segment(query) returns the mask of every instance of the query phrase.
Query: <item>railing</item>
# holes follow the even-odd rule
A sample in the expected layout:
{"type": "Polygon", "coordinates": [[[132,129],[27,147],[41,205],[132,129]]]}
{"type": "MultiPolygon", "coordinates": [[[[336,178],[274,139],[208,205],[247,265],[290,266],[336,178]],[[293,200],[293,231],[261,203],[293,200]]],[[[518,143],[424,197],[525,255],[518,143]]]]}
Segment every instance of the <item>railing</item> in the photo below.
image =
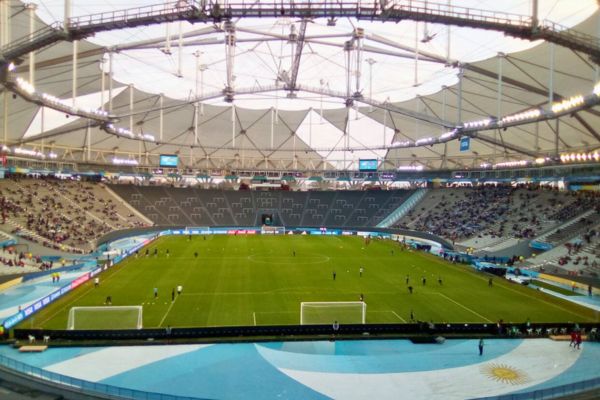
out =
{"type": "Polygon", "coordinates": [[[392,4],[386,7],[384,12],[402,11],[419,14],[449,18],[454,18],[479,22],[517,26],[520,27],[531,27],[532,23],[532,17],[518,14],[477,9],[462,7],[441,3],[433,3],[428,1],[416,0],[395,0],[392,4]]]}
{"type": "Polygon", "coordinates": [[[88,393],[94,393],[112,396],[116,396],[127,399],[144,400],[197,400],[200,398],[171,395],[160,393],[142,391],[114,386],[75,378],[38,368],[2,355],[0,355],[0,365],[27,376],[62,385],[71,390],[88,393]]]}
{"type": "Polygon", "coordinates": [[[96,32],[185,19],[203,21],[210,19],[255,17],[308,17],[312,18],[353,17],[360,19],[400,21],[406,19],[428,21],[460,26],[466,26],[503,31],[510,34],[529,39],[541,38],[561,44],[571,45],[589,54],[598,56],[600,49],[597,38],[572,30],[548,20],[544,20],[539,27],[534,26],[532,16],[495,11],[477,9],[419,0],[396,0],[388,3],[382,8],[379,1],[339,1],[335,0],[315,1],[306,0],[287,3],[249,0],[229,2],[224,5],[216,1],[180,0],[159,4],[72,17],[67,22],[68,33],[59,22],[24,37],[6,46],[2,51],[4,58],[9,60],[42,47],[54,41],[70,38],[80,38],[96,32]]]}
{"type": "Polygon", "coordinates": [[[391,226],[399,220],[419,202],[424,197],[428,190],[429,189],[419,189],[413,194],[395,210],[377,225],[378,228],[387,228],[391,226]]]}
{"type": "Polygon", "coordinates": [[[556,398],[595,389],[600,387],[600,378],[593,378],[588,380],[567,384],[559,386],[522,393],[510,394],[478,398],[471,400],[526,400],[535,399],[539,400],[556,398]]]}
{"type": "Polygon", "coordinates": [[[596,36],[590,35],[580,32],[576,31],[565,26],[546,19],[541,22],[540,27],[541,33],[550,33],[554,35],[561,35],[573,41],[583,42],[584,43],[591,46],[600,46],[600,38],[596,36]]]}
{"type": "Polygon", "coordinates": [[[32,44],[38,41],[56,36],[57,40],[60,36],[60,33],[63,33],[62,26],[60,22],[55,22],[38,30],[29,35],[24,36],[6,45],[2,50],[2,55],[6,55],[11,53],[12,51],[17,50],[23,47],[27,47],[32,44]]]}
{"type": "Polygon", "coordinates": [[[282,12],[287,16],[304,16],[323,17],[335,14],[342,16],[354,15],[391,17],[396,13],[403,13],[420,14],[435,17],[452,18],[494,24],[502,24],[521,27],[530,27],[533,19],[529,16],[503,12],[483,10],[419,0],[398,0],[387,4],[384,8],[380,8],[379,1],[313,1],[307,0],[287,3],[262,1],[258,2],[253,0],[228,2],[226,6],[215,1],[207,1],[203,8],[200,1],[190,1],[180,0],[160,4],[122,10],[111,11],[69,18],[69,28],[77,29],[101,25],[118,21],[126,21],[147,18],[173,16],[183,13],[190,13],[214,17],[219,13],[222,17],[257,16],[280,16],[282,12]]]}
{"type": "Polygon", "coordinates": [[[109,23],[120,22],[126,22],[130,20],[135,20],[139,19],[171,16],[175,17],[181,13],[194,11],[196,8],[193,2],[179,1],[173,1],[160,4],[151,5],[121,10],[117,10],[69,18],[68,25],[69,29],[79,29],[88,27],[104,25],[109,23]]]}

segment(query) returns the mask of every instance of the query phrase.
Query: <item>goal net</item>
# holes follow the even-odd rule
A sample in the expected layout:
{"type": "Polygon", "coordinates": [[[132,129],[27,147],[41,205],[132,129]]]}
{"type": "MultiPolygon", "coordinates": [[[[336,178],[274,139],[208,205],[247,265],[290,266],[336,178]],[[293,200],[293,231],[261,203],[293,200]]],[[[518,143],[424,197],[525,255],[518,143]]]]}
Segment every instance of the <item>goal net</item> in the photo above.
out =
{"type": "Polygon", "coordinates": [[[321,324],[332,324],[336,321],[341,324],[365,324],[366,320],[366,303],[360,301],[352,302],[301,302],[300,321],[300,325],[321,324]]]}
{"type": "Polygon", "coordinates": [[[286,232],[285,227],[283,226],[273,226],[263,225],[261,228],[261,234],[285,234],[286,232]]]}
{"type": "Polygon", "coordinates": [[[121,329],[142,329],[142,306],[91,306],[89,307],[72,307],[69,312],[67,327],[68,330],[104,330],[108,329],[112,330],[121,329]]]}

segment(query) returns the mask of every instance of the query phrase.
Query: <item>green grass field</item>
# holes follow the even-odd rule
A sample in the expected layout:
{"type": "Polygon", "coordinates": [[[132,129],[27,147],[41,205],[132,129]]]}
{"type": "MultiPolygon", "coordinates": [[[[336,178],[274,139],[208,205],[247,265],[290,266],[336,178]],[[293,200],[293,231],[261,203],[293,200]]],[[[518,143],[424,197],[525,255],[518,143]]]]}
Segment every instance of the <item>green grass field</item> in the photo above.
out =
{"type": "MultiPolygon", "coordinates": [[[[300,302],[357,301],[362,293],[367,304],[366,323],[404,323],[410,320],[411,309],[416,320],[440,322],[495,322],[501,318],[506,322],[525,322],[528,318],[533,322],[599,321],[598,313],[574,304],[496,277],[492,287],[488,287],[489,276],[462,265],[454,265],[432,255],[403,249],[391,241],[373,240],[367,246],[360,237],[308,236],[217,236],[163,237],[149,246],[150,256],[146,258],[144,248],[138,258],[131,257],[100,275],[100,284],[98,288],[90,281],[23,322],[20,327],[37,327],[49,329],[66,329],[69,309],[74,306],[102,306],[109,295],[113,305],[143,305],[143,327],[183,327],[300,324],[300,302]],[[172,290],[179,285],[183,286],[182,294],[171,299],[172,290]],[[414,289],[413,294],[409,293],[406,282],[407,274],[414,289]],[[156,286],[159,298],[154,299],[153,290],[156,286]],[[160,249],[157,258],[152,255],[155,248],[160,249]],[[358,276],[361,265],[364,269],[363,277],[358,276]],[[426,285],[422,285],[422,277],[427,277],[426,285]],[[444,284],[437,283],[440,276],[444,284]]],[[[116,325],[107,320],[108,328],[116,325]]]]}

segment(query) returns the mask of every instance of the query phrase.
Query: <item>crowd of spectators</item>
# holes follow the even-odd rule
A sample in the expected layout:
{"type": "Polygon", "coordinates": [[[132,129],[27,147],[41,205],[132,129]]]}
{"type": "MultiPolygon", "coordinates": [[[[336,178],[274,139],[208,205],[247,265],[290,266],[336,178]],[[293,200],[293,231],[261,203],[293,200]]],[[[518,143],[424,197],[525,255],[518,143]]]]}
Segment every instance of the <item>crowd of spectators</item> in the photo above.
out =
{"type": "Polygon", "coordinates": [[[450,190],[441,196],[440,201],[435,208],[424,214],[413,228],[417,230],[425,231],[454,240],[474,236],[493,224],[509,210],[509,199],[513,189],[509,187],[478,187],[471,189],[464,189],[450,190]]]}
{"type": "Polygon", "coordinates": [[[565,194],[573,200],[564,204],[559,204],[555,203],[551,204],[551,207],[556,210],[551,216],[551,219],[563,221],[573,218],[584,211],[593,209],[600,213],[600,193],[589,191],[578,191],[576,192],[569,192],[565,194]]]}
{"type": "Polygon", "coordinates": [[[24,267],[28,266],[37,268],[42,271],[52,268],[52,262],[44,262],[40,256],[36,256],[30,253],[19,251],[11,245],[9,246],[4,245],[0,251],[0,264],[9,267],[24,267]]]}
{"type": "Polygon", "coordinates": [[[582,235],[582,239],[578,239],[568,242],[564,245],[568,253],[561,257],[556,261],[559,266],[571,265],[577,267],[582,272],[587,269],[592,272],[596,272],[599,266],[598,259],[600,255],[600,231],[595,228],[591,228],[582,235]]]}
{"type": "Polygon", "coordinates": [[[0,190],[0,211],[2,220],[2,224],[6,224],[6,219],[10,217],[18,217],[23,211],[22,207],[8,199],[3,195],[0,190]]]}
{"type": "Polygon", "coordinates": [[[456,241],[473,237],[489,236],[493,238],[509,238],[530,239],[536,237],[545,230],[563,222],[590,209],[595,209],[600,212],[600,197],[596,193],[582,192],[568,192],[536,185],[521,185],[517,186],[500,185],[496,186],[481,186],[470,188],[444,189],[438,201],[430,203],[429,208],[416,206],[398,227],[426,231],[456,241]],[[410,227],[405,221],[413,221],[410,227]]]}
{"type": "Polygon", "coordinates": [[[108,194],[104,195],[96,193],[105,190],[97,184],[75,181],[68,181],[51,178],[41,178],[31,179],[12,176],[10,180],[1,181],[0,190],[0,207],[2,211],[3,225],[9,218],[15,222],[11,232],[27,239],[55,249],[82,252],[93,248],[95,239],[113,230],[143,225],[133,215],[121,216],[117,211],[118,206],[108,194]]]}

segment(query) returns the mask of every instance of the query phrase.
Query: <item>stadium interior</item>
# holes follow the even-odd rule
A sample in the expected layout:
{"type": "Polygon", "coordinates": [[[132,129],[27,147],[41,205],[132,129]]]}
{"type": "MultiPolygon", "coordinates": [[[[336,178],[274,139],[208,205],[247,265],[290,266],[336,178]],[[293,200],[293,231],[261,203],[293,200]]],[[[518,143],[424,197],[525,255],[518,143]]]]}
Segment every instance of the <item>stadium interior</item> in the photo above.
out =
{"type": "Polygon", "coordinates": [[[0,398],[130,398],[186,399],[215,398],[359,399],[364,398],[466,399],[593,398],[599,397],[600,313],[600,10],[598,0],[510,0],[252,1],[202,0],[150,1],[0,0],[0,398]],[[212,371],[192,385],[178,385],[204,369],[212,371]]]}

